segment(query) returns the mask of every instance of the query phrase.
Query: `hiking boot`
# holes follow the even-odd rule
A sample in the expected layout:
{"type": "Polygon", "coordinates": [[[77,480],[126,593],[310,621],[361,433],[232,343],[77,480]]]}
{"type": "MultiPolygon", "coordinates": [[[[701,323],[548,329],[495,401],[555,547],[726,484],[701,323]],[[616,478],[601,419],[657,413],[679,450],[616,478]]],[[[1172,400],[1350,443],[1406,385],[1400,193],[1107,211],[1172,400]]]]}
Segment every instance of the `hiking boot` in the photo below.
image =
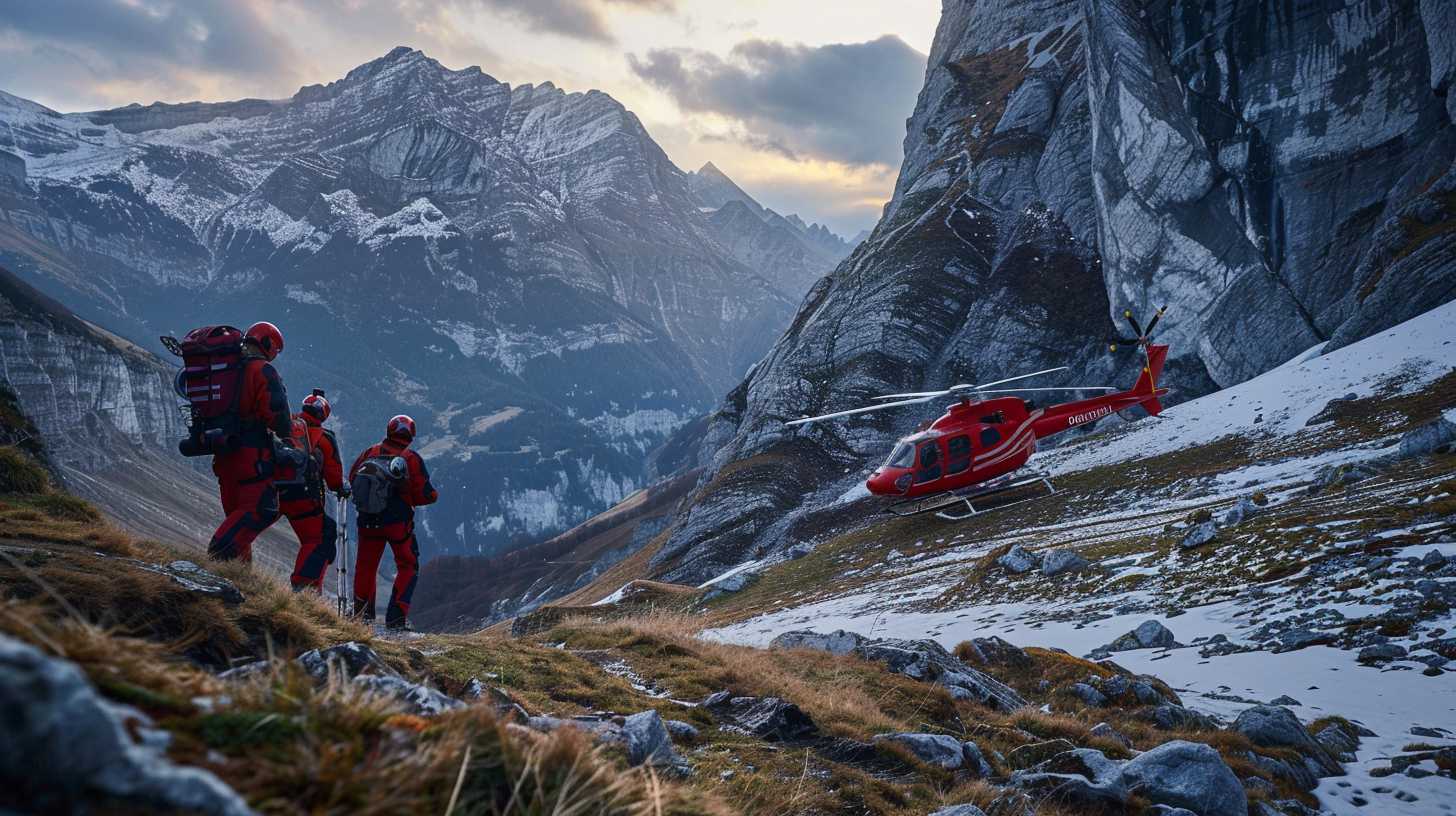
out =
{"type": "Polygon", "coordinates": [[[413,627],[409,624],[407,620],[401,619],[386,622],[385,627],[388,631],[397,632],[414,632],[413,627]]]}

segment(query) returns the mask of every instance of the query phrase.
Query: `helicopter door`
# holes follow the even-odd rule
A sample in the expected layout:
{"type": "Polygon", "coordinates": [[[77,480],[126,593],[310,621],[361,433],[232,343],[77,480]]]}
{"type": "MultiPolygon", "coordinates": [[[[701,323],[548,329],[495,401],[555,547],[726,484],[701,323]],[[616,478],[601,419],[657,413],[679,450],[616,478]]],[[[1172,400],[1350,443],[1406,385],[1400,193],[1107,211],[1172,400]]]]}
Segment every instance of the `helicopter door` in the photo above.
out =
{"type": "Polygon", "coordinates": [[[921,444],[918,450],[919,466],[915,475],[915,483],[921,483],[932,482],[942,477],[942,467],[940,450],[938,441],[930,441],[921,444]]]}
{"type": "Polygon", "coordinates": [[[947,454],[946,475],[952,475],[961,473],[969,469],[972,459],[972,446],[969,437],[965,435],[958,435],[947,440],[947,454]]]}

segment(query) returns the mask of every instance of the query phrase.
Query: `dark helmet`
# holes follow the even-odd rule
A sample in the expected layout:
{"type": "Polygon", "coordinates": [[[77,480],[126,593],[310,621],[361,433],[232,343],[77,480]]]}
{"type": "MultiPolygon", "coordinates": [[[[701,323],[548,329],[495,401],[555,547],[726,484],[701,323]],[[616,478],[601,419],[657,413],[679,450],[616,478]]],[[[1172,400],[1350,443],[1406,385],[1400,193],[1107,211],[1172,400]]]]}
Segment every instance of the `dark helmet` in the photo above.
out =
{"type": "Polygon", "coordinates": [[[414,420],[406,415],[396,415],[387,423],[387,438],[406,443],[411,442],[415,436],[416,428],[414,420]]]}
{"type": "Polygon", "coordinates": [[[326,398],[319,394],[312,394],[302,400],[302,413],[306,416],[321,424],[327,420],[331,412],[331,408],[326,398]]]}
{"type": "Polygon", "coordinates": [[[256,323],[245,332],[245,339],[252,342],[258,346],[268,360],[274,360],[284,347],[284,341],[281,332],[274,324],[265,321],[256,323]]]}

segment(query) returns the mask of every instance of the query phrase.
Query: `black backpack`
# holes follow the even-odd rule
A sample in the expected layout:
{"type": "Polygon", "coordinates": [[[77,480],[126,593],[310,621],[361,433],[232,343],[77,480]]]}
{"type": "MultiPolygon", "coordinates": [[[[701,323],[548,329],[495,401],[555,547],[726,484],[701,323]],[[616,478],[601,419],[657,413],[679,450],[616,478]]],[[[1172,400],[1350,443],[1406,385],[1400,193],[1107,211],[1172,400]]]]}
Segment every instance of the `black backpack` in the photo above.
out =
{"type": "Polygon", "coordinates": [[[382,455],[367,459],[360,464],[350,484],[353,502],[360,515],[373,515],[383,513],[399,491],[399,486],[409,471],[403,457],[382,455]]]}

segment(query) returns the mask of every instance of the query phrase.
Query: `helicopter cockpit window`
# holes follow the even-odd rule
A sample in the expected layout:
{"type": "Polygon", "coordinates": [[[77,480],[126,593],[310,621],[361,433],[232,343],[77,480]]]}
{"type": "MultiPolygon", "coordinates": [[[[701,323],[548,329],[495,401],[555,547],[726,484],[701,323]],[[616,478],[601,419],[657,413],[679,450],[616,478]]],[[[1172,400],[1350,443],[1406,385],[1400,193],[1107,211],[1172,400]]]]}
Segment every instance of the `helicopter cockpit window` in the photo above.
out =
{"type": "Polygon", "coordinates": [[[972,446],[968,436],[963,435],[950,438],[947,442],[947,464],[946,471],[948,475],[963,472],[969,468],[972,456],[972,446]]]}
{"type": "Polygon", "coordinates": [[[980,440],[982,448],[989,448],[995,446],[1001,439],[1000,433],[994,428],[985,428],[980,435],[980,440]]]}
{"type": "Polygon", "coordinates": [[[933,481],[941,477],[941,466],[939,448],[935,441],[923,443],[919,448],[920,466],[916,473],[916,483],[933,481]]]}
{"type": "Polygon", "coordinates": [[[901,443],[894,450],[888,460],[886,466],[893,468],[909,468],[913,466],[914,462],[914,446],[907,443],[901,443]]]}

